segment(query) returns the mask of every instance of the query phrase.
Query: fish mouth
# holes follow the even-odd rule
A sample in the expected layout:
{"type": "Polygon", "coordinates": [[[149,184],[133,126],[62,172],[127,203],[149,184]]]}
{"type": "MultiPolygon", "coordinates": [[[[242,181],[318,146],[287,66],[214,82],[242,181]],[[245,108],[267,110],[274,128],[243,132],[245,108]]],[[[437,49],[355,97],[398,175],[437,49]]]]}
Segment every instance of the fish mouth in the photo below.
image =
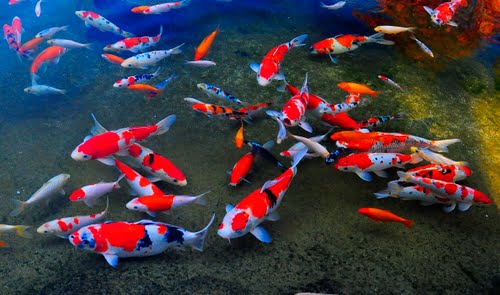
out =
{"type": "Polygon", "coordinates": [[[315,48],[311,47],[309,49],[309,53],[312,54],[318,54],[318,52],[315,48]]]}
{"type": "Polygon", "coordinates": [[[257,79],[258,84],[261,86],[267,86],[272,82],[260,76],[258,76],[257,79]]]}

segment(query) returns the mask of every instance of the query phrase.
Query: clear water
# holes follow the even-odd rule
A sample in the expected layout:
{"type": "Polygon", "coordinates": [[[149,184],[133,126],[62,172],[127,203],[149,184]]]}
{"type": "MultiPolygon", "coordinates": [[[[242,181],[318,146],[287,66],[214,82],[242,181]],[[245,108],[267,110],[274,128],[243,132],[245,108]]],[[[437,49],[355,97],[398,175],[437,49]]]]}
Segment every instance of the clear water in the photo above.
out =
{"type": "MultiPolygon", "coordinates": [[[[16,14],[23,20],[23,42],[47,27],[70,25],[69,30],[56,37],[94,43],[95,50],[73,49],[40,75],[40,82],[69,91],[65,96],[32,96],[22,91],[30,85],[29,60],[20,61],[6,43],[1,46],[0,145],[2,164],[0,171],[0,223],[37,226],[58,217],[95,213],[105,207],[104,200],[92,210],[81,203],[71,204],[66,197],[55,197],[48,207],[31,208],[17,218],[9,217],[12,197],[25,200],[47,180],[59,173],[72,174],[65,190],[69,193],[87,184],[116,179],[117,171],[98,162],[76,162],[68,156],[89,132],[92,112],[109,129],[154,123],[169,114],[177,114],[177,121],[167,134],[149,139],[143,144],[170,159],[183,170],[188,179],[186,188],[160,184],[163,191],[178,194],[196,194],[209,190],[209,205],[187,207],[156,219],[195,231],[202,228],[215,211],[216,221],[207,239],[204,253],[170,250],[161,255],[145,258],[121,259],[117,269],[111,268],[100,255],[78,250],[66,241],[55,237],[36,236],[31,240],[10,234],[1,236],[10,246],[0,249],[0,294],[124,294],[291,294],[299,292],[315,292],[349,294],[459,294],[498,293],[500,278],[498,203],[500,199],[498,131],[500,113],[498,37],[484,28],[488,16],[498,16],[498,10],[489,10],[487,1],[474,1],[457,13],[459,28],[434,28],[420,10],[421,5],[437,6],[440,1],[381,1],[382,9],[373,1],[351,1],[341,10],[333,12],[321,9],[318,1],[240,1],[224,2],[193,0],[188,7],[159,16],[142,16],[129,13],[133,1],[101,2],[95,7],[93,1],[50,1],[42,3],[42,15],[38,19],[34,13],[34,3],[28,1],[14,6],[1,3],[0,20],[8,24],[16,14]],[[289,82],[299,86],[308,70],[310,91],[337,103],[346,94],[335,86],[342,81],[353,81],[366,84],[383,93],[375,100],[349,113],[358,120],[374,116],[405,112],[405,119],[388,123],[378,130],[408,133],[432,139],[459,138],[463,141],[451,147],[448,157],[469,162],[475,174],[463,183],[489,195],[497,203],[487,207],[474,206],[466,212],[443,213],[439,206],[421,207],[415,202],[403,202],[395,199],[377,200],[371,194],[385,188],[387,179],[377,178],[371,183],[364,182],[354,174],[340,173],[317,159],[303,162],[279,210],[281,221],[263,223],[273,238],[271,245],[262,244],[250,235],[232,241],[231,245],[216,235],[216,226],[223,219],[225,203],[234,204],[281,172],[263,160],[257,162],[249,179],[252,183],[230,188],[226,172],[248,149],[237,150],[232,142],[240,123],[205,116],[193,112],[183,98],[190,96],[209,102],[226,104],[206,97],[195,85],[202,82],[216,84],[250,104],[277,99],[278,109],[290,97],[277,91],[278,81],[266,88],[258,86],[248,64],[260,61],[270,48],[305,33],[309,34],[307,45],[343,33],[371,34],[371,21],[409,26],[408,19],[392,11],[406,11],[395,2],[415,8],[410,16],[421,27],[416,36],[435,52],[435,59],[425,57],[406,34],[394,37],[397,46],[366,45],[350,54],[341,56],[336,66],[326,57],[311,57],[305,47],[290,50],[281,66],[289,82]],[[117,79],[144,71],[124,69],[100,58],[102,46],[120,40],[119,36],[85,28],[73,11],[83,9],[100,13],[126,30],[141,35],[155,35],[161,23],[164,27],[164,36],[156,48],[169,49],[185,41],[184,53],[162,61],[162,78],[176,72],[177,77],[164,94],[147,102],[143,94],[113,89],[112,84],[117,79]],[[184,66],[182,61],[192,59],[195,46],[219,24],[221,29],[208,56],[217,66],[205,69],[184,66]],[[359,207],[378,207],[415,221],[412,230],[395,223],[375,223],[356,212],[359,207]],[[405,88],[403,92],[391,88],[376,78],[381,74],[389,76],[405,88]]],[[[125,188],[110,194],[110,221],[149,219],[149,216],[128,211],[124,206],[131,198],[125,188]]],[[[276,137],[277,125],[263,115],[245,128],[245,137],[262,143],[276,137]]],[[[320,134],[329,129],[311,119],[316,134],[320,134]]],[[[272,150],[276,155],[292,142],[288,140],[272,150]]],[[[396,179],[395,170],[390,170],[390,179],[396,179]]],[[[332,151],[335,143],[329,142],[325,145],[332,151]]],[[[297,127],[293,132],[304,135],[297,127]]]]}

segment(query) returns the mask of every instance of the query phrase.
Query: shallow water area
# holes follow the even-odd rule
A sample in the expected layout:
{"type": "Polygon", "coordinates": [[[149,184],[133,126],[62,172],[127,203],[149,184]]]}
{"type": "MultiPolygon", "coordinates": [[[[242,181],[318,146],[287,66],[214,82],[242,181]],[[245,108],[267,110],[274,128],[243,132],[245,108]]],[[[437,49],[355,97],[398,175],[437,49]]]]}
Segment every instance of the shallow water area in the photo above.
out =
{"type": "MultiPolygon", "coordinates": [[[[22,91],[31,83],[28,60],[19,61],[14,51],[2,44],[0,119],[2,168],[0,172],[0,223],[32,225],[34,230],[44,222],[65,216],[85,215],[102,211],[106,202],[104,197],[93,209],[67,200],[70,193],[87,184],[116,180],[119,171],[96,161],[78,162],[70,158],[71,151],[87,136],[92,125],[91,112],[108,130],[153,124],[174,113],[178,118],[167,133],[147,139],[142,144],[167,157],[185,173],[188,183],[185,187],[158,183],[164,192],[182,195],[197,195],[207,191],[208,206],[190,205],[153,219],[196,231],[203,229],[214,211],[216,218],[207,236],[204,252],[169,250],[155,257],[120,259],[117,269],[109,266],[101,255],[78,249],[62,238],[36,234],[32,240],[10,234],[1,235],[10,247],[0,249],[0,294],[71,294],[77,292],[93,294],[293,294],[300,292],[351,294],[496,294],[500,287],[500,232],[498,206],[500,200],[498,131],[500,112],[498,43],[484,41],[469,55],[452,58],[438,51],[434,59],[413,58],[401,48],[415,46],[408,37],[389,37],[398,44],[394,47],[371,44],[339,57],[339,64],[333,64],[327,56],[311,56],[307,50],[312,43],[343,33],[374,34],[371,28],[351,15],[353,9],[366,13],[377,10],[375,1],[366,1],[366,7],[352,0],[340,11],[323,11],[317,1],[239,1],[225,2],[192,0],[189,6],[164,14],[172,17],[134,15],[128,13],[130,2],[124,1],[114,9],[104,2],[96,5],[91,1],[68,3],[61,1],[42,2],[42,16],[36,19],[31,1],[15,5],[1,4],[0,18],[8,24],[17,14],[23,21],[23,43],[46,27],[69,25],[68,31],[55,36],[93,44],[93,50],[72,49],[63,56],[58,64],[48,66],[38,82],[68,90],[66,95],[33,96],[22,91]],[[319,159],[303,160],[298,166],[298,172],[278,209],[280,221],[262,223],[272,238],[272,244],[263,244],[250,234],[228,242],[216,234],[228,203],[234,204],[282,172],[264,159],[257,159],[248,180],[235,188],[230,186],[227,172],[250,148],[237,149],[232,141],[241,123],[194,112],[183,98],[194,97],[205,102],[238,108],[229,102],[208,97],[195,86],[199,83],[213,83],[249,104],[275,100],[278,111],[291,96],[275,89],[283,83],[276,81],[266,87],[259,86],[248,64],[260,61],[271,48],[304,33],[309,34],[305,46],[291,49],[284,58],[282,69],[289,83],[299,88],[307,71],[309,91],[335,104],[343,101],[346,93],[337,87],[338,82],[351,81],[365,84],[382,93],[349,113],[356,121],[376,116],[404,113],[404,118],[383,124],[377,131],[408,133],[430,139],[460,138],[462,142],[449,146],[448,158],[469,163],[474,175],[461,183],[484,192],[495,202],[489,206],[473,206],[466,212],[443,213],[439,205],[424,207],[415,202],[395,199],[376,199],[372,194],[386,188],[387,181],[397,179],[396,169],[389,170],[389,179],[374,176],[373,182],[364,182],[356,174],[339,172],[319,159]],[[159,24],[163,22],[164,36],[154,49],[170,49],[184,42],[183,52],[160,61],[161,73],[153,85],[175,73],[177,77],[167,86],[165,93],[148,100],[143,93],[113,88],[114,81],[130,75],[155,72],[156,66],[147,70],[122,68],[100,58],[103,46],[121,40],[120,36],[85,28],[82,21],[74,15],[74,10],[92,10],[105,16],[128,31],[151,36],[158,33],[159,24]],[[10,217],[11,198],[26,200],[47,180],[60,173],[71,174],[64,196],[55,196],[48,206],[29,208],[17,217],[10,217]],[[207,58],[218,63],[213,68],[186,67],[182,62],[193,59],[194,47],[218,25],[220,29],[207,58]],[[356,212],[360,207],[374,207],[389,210],[416,223],[411,230],[398,223],[376,223],[356,212]],[[390,87],[376,77],[385,74],[403,87],[403,91],[390,87]]],[[[131,198],[128,185],[122,180],[122,188],[111,193],[108,221],[135,221],[152,218],[146,214],[129,211],[124,206],[131,198]]],[[[262,143],[277,137],[278,125],[262,112],[249,124],[245,124],[245,138],[262,143]]],[[[290,161],[278,155],[294,141],[288,139],[270,151],[288,166],[290,161]]],[[[330,129],[306,113],[316,136],[330,129]]],[[[435,28],[429,23],[420,26],[442,32],[448,28],[435,28]]],[[[299,127],[292,127],[292,133],[307,136],[299,127]]],[[[330,139],[325,144],[329,151],[336,149],[330,139]]]]}

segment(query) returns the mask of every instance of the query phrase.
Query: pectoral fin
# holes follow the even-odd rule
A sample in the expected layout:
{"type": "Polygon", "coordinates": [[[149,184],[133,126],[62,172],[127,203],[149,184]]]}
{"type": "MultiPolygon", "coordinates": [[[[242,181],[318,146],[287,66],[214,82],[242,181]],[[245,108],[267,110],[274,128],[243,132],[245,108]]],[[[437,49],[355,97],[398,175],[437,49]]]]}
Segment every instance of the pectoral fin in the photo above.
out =
{"type": "Polygon", "coordinates": [[[260,65],[255,63],[251,63],[253,64],[250,64],[250,68],[256,73],[259,73],[260,69],[260,65]]]}
{"type": "Polygon", "coordinates": [[[258,226],[254,228],[250,233],[255,236],[258,240],[264,243],[269,243],[273,240],[272,239],[269,234],[263,227],[258,226]]]}
{"type": "Polygon", "coordinates": [[[108,263],[110,265],[115,268],[117,267],[118,263],[118,257],[117,255],[109,254],[103,254],[104,257],[108,263]]]}
{"type": "Polygon", "coordinates": [[[372,181],[372,176],[369,172],[365,171],[357,171],[356,173],[359,177],[365,181],[369,181],[368,182],[372,181]]]}
{"type": "Polygon", "coordinates": [[[225,208],[226,212],[226,213],[232,211],[230,210],[234,209],[234,206],[230,204],[227,204],[225,208]]]}
{"type": "Polygon", "coordinates": [[[267,216],[267,220],[272,221],[278,221],[280,218],[279,212],[275,211],[271,213],[267,216]]]}

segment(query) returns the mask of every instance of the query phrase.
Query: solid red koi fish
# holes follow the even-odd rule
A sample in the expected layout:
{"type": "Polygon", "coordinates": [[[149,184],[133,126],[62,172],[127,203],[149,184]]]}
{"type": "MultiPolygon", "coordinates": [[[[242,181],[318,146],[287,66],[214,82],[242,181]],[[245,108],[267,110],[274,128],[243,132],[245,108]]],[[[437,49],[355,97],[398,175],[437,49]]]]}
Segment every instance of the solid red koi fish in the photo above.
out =
{"type": "Polygon", "coordinates": [[[230,172],[230,183],[228,183],[232,186],[236,186],[243,180],[245,180],[245,178],[248,174],[252,167],[255,161],[256,153],[253,149],[251,152],[249,152],[237,161],[230,172]]]}
{"type": "Polygon", "coordinates": [[[272,80],[284,80],[285,76],[280,72],[281,63],[285,55],[291,48],[296,47],[303,46],[306,44],[302,43],[309,35],[305,34],[297,37],[286,43],[277,46],[271,49],[262,60],[260,65],[254,63],[250,65],[252,70],[257,73],[257,81],[260,86],[266,86],[270,84],[272,80]]]}
{"type": "Polygon", "coordinates": [[[451,20],[459,7],[468,5],[466,0],[453,0],[448,2],[443,3],[434,9],[430,8],[431,7],[423,6],[423,7],[429,14],[433,23],[439,25],[448,25],[457,27],[459,25],[455,22],[451,20]]]}
{"type": "Polygon", "coordinates": [[[40,67],[41,66],[46,63],[50,62],[54,64],[58,63],[62,55],[66,53],[68,49],[58,46],[50,46],[40,53],[35,59],[32,63],[30,70],[31,75],[35,75],[40,67]]]}
{"type": "Polygon", "coordinates": [[[197,204],[205,206],[208,204],[208,200],[203,196],[209,192],[206,192],[200,195],[196,196],[175,195],[171,194],[170,195],[160,194],[141,196],[133,199],[126,204],[126,207],[130,210],[135,211],[144,212],[155,218],[158,212],[167,213],[174,209],[190,204],[197,204]]]}
{"type": "Polygon", "coordinates": [[[134,127],[124,128],[105,132],[94,136],[86,137],[83,143],[82,143],[75,148],[71,154],[72,158],[77,161],[98,160],[108,165],[113,165],[113,160],[108,157],[117,153],[124,155],[128,155],[125,150],[135,143],[143,140],[151,136],[159,135],[167,132],[176,119],[176,115],[170,115],[154,125],[134,127]]]}
{"type": "Polygon", "coordinates": [[[69,237],[69,242],[79,249],[90,251],[103,255],[110,266],[117,267],[119,258],[134,257],[142,257],[156,255],[171,247],[181,248],[190,247],[198,251],[203,251],[204,243],[209,228],[215,217],[215,213],[206,227],[198,232],[191,232],[179,227],[172,225],[148,220],[144,220],[133,223],[125,222],[110,222],[86,226],[73,233],[69,237]]]}
{"type": "Polygon", "coordinates": [[[105,51],[129,51],[135,53],[143,52],[148,50],[149,48],[154,46],[158,43],[161,38],[163,30],[163,28],[161,25],[160,30],[158,35],[152,37],[148,36],[136,37],[132,37],[121,40],[113,44],[107,45],[102,49],[105,51]]]}
{"type": "Polygon", "coordinates": [[[384,210],[376,208],[360,208],[357,212],[368,217],[374,221],[379,222],[377,221],[384,222],[395,222],[403,224],[405,227],[410,228],[413,226],[413,222],[414,221],[405,219],[387,210],[384,210]]]}

